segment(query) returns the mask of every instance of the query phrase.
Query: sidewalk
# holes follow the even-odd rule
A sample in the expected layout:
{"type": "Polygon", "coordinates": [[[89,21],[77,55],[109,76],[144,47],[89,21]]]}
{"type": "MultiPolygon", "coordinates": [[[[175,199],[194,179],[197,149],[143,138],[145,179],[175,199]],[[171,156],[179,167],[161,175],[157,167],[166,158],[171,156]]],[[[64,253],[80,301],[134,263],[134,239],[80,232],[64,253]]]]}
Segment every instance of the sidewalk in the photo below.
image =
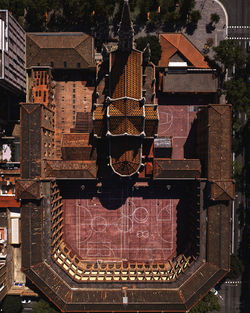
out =
{"type": "MultiPolygon", "coordinates": [[[[199,10],[201,14],[202,18],[198,23],[197,28],[192,35],[188,35],[185,31],[184,33],[195,46],[202,52],[203,48],[209,38],[213,39],[213,46],[217,46],[221,40],[226,39],[227,33],[227,18],[226,13],[223,9],[218,0],[196,0],[196,5],[194,10],[199,10]],[[217,25],[216,23],[215,29],[209,34],[206,29],[206,25],[210,23],[210,17],[212,13],[216,13],[221,17],[217,25]]],[[[213,51],[211,48],[207,56],[212,57],[213,55],[213,51]]]]}

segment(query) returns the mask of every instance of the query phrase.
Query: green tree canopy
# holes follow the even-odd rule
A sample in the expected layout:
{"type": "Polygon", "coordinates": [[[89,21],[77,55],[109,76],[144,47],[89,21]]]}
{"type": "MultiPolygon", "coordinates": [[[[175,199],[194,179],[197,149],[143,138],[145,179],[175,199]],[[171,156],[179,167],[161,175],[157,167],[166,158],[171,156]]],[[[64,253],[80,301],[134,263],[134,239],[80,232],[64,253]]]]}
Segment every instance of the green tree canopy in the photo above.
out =
{"type": "Polygon", "coordinates": [[[217,296],[216,297],[213,293],[209,292],[206,296],[191,309],[190,313],[206,313],[214,311],[220,311],[220,304],[219,304],[217,296]]]}
{"type": "Polygon", "coordinates": [[[211,23],[213,23],[217,24],[219,22],[220,18],[220,17],[217,13],[213,13],[210,15],[210,19],[211,23]]]}
{"type": "Polygon", "coordinates": [[[239,120],[238,113],[241,112],[245,112],[247,115],[249,119],[250,117],[250,88],[249,84],[247,84],[243,78],[238,78],[240,79],[226,81],[224,84],[224,89],[226,93],[226,98],[228,103],[232,104],[233,116],[233,128],[236,132],[240,129],[241,125],[241,121],[239,120]]]}
{"type": "Polygon", "coordinates": [[[161,57],[161,44],[160,46],[159,40],[157,36],[147,36],[145,37],[141,37],[136,40],[136,46],[138,50],[143,51],[146,46],[149,42],[150,45],[151,53],[151,61],[156,65],[158,65],[158,63],[161,57]]]}
{"type": "MultiPolygon", "coordinates": [[[[0,9],[7,9],[12,12],[14,16],[24,27],[26,31],[81,31],[90,32],[94,29],[98,33],[100,29],[102,34],[104,25],[108,29],[108,25],[117,25],[117,17],[120,17],[124,0],[34,0],[0,0],[0,9]]],[[[130,0],[130,8],[134,18],[139,26],[144,26],[148,19],[147,13],[149,12],[149,20],[155,27],[159,27],[162,23],[173,26],[181,22],[186,23],[190,13],[194,7],[195,0],[130,0]]]]}
{"type": "Polygon", "coordinates": [[[231,264],[230,265],[230,271],[227,276],[227,278],[232,279],[236,279],[240,277],[240,276],[243,272],[244,271],[244,267],[241,261],[237,256],[238,255],[232,254],[230,260],[231,264]]]}
{"type": "Polygon", "coordinates": [[[33,307],[33,311],[31,312],[38,313],[56,313],[61,312],[56,309],[55,309],[51,306],[49,302],[45,301],[44,299],[40,299],[39,302],[37,302],[33,307]]]}
{"type": "Polygon", "coordinates": [[[201,14],[199,10],[195,10],[191,12],[190,15],[190,19],[191,23],[195,24],[199,23],[198,22],[201,18],[201,14]]]}
{"type": "Polygon", "coordinates": [[[239,69],[242,68],[245,63],[245,58],[242,49],[239,45],[239,43],[235,40],[222,40],[218,46],[213,48],[215,52],[215,60],[220,62],[224,65],[226,69],[230,69],[234,66],[239,69]]]}
{"type": "Polygon", "coordinates": [[[8,295],[4,298],[2,308],[4,313],[17,313],[21,312],[22,308],[21,299],[19,296],[12,296],[8,295]]]}

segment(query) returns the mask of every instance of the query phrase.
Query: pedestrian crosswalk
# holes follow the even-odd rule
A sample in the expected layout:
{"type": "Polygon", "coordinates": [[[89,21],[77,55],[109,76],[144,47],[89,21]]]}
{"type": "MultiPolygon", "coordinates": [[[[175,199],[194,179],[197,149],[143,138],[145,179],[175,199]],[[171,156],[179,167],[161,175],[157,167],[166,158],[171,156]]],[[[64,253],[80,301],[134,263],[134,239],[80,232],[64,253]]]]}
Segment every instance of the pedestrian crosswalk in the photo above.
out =
{"type": "Polygon", "coordinates": [[[229,29],[239,29],[237,28],[241,29],[245,29],[250,28],[250,26],[228,26],[229,29]]]}
{"type": "Polygon", "coordinates": [[[236,40],[250,40],[250,37],[227,37],[227,39],[236,40]]]}
{"type": "Polygon", "coordinates": [[[225,281],[225,284],[237,285],[242,283],[242,281],[225,281]]]}

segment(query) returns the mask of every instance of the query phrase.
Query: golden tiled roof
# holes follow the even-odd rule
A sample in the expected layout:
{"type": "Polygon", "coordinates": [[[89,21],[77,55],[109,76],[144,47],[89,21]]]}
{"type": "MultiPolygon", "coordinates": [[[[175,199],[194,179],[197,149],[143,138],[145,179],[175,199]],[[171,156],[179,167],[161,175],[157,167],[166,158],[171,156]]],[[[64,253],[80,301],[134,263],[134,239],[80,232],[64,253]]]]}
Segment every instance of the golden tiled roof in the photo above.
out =
{"type": "Polygon", "coordinates": [[[133,49],[130,53],[123,52],[117,51],[111,53],[111,97],[114,99],[128,96],[133,98],[140,99],[142,92],[142,79],[141,75],[142,53],[133,49]]]}
{"type": "Polygon", "coordinates": [[[156,105],[146,105],[145,108],[145,131],[146,137],[154,137],[158,132],[158,109],[156,105]]]}
{"type": "Polygon", "coordinates": [[[109,140],[110,146],[110,164],[114,172],[122,176],[130,176],[138,172],[141,165],[142,139],[140,136],[146,134],[147,137],[153,137],[157,134],[158,122],[158,111],[156,105],[144,105],[142,102],[142,52],[133,49],[126,52],[119,50],[110,53],[110,91],[109,95],[111,99],[107,105],[107,110],[101,106],[97,106],[94,112],[94,130],[96,135],[100,137],[107,132],[110,136],[109,140]]]}
{"type": "Polygon", "coordinates": [[[103,105],[100,105],[96,106],[96,107],[94,111],[94,119],[102,119],[104,116],[106,112],[105,113],[105,109],[103,105]]]}
{"type": "Polygon", "coordinates": [[[140,135],[143,131],[143,117],[134,116],[130,117],[111,117],[109,120],[109,130],[112,135],[123,135],[125,132],[129,135],[140,135]]]}
{"type": "Polygon", "coordinates": [[[108,108],[109,120],[109,130],[112,135],[122,135],[126,133],[130,135],[140,135],[143,131],[143,108],[139,101],[124,98],[126,99],[119,99],[121,100],[112,101],[108,108]]]}
{"type": "Polygon", "coordinates": [[[134,100],[130,99],[119,99],[121,100],[112,101],[110,105],[109,106],[109,115],[112,116],[142,116],[143,114],[143,108],[139,101],[134,100]]]}
{"type": "Polygon", "coordinates": [[[145,119],[154,120],[158,120],[158,110],[157,106],[153,105],[146,105],[145,108],[145,119]]]}

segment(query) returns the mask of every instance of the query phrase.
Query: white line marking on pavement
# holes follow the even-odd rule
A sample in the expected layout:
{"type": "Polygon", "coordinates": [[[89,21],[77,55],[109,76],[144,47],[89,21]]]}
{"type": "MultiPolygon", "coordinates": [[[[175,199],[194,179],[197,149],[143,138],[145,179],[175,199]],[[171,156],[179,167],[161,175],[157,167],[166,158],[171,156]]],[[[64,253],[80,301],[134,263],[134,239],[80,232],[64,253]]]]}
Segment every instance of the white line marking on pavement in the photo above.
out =
{"type": "Polygon", "coordinates": [[[236,40],[250,40],[250,37],[228,37],[225,39],[236,40]]]}
{"type": "Polygon", "coordinates": [[[217,4],[221,6],[221,7],[224,12],[226,19],[226,25],[225,23],[226,27],[226,38],[228,34],[228,14],[223,4],[218,0],[214,0],[217,4]]]}

